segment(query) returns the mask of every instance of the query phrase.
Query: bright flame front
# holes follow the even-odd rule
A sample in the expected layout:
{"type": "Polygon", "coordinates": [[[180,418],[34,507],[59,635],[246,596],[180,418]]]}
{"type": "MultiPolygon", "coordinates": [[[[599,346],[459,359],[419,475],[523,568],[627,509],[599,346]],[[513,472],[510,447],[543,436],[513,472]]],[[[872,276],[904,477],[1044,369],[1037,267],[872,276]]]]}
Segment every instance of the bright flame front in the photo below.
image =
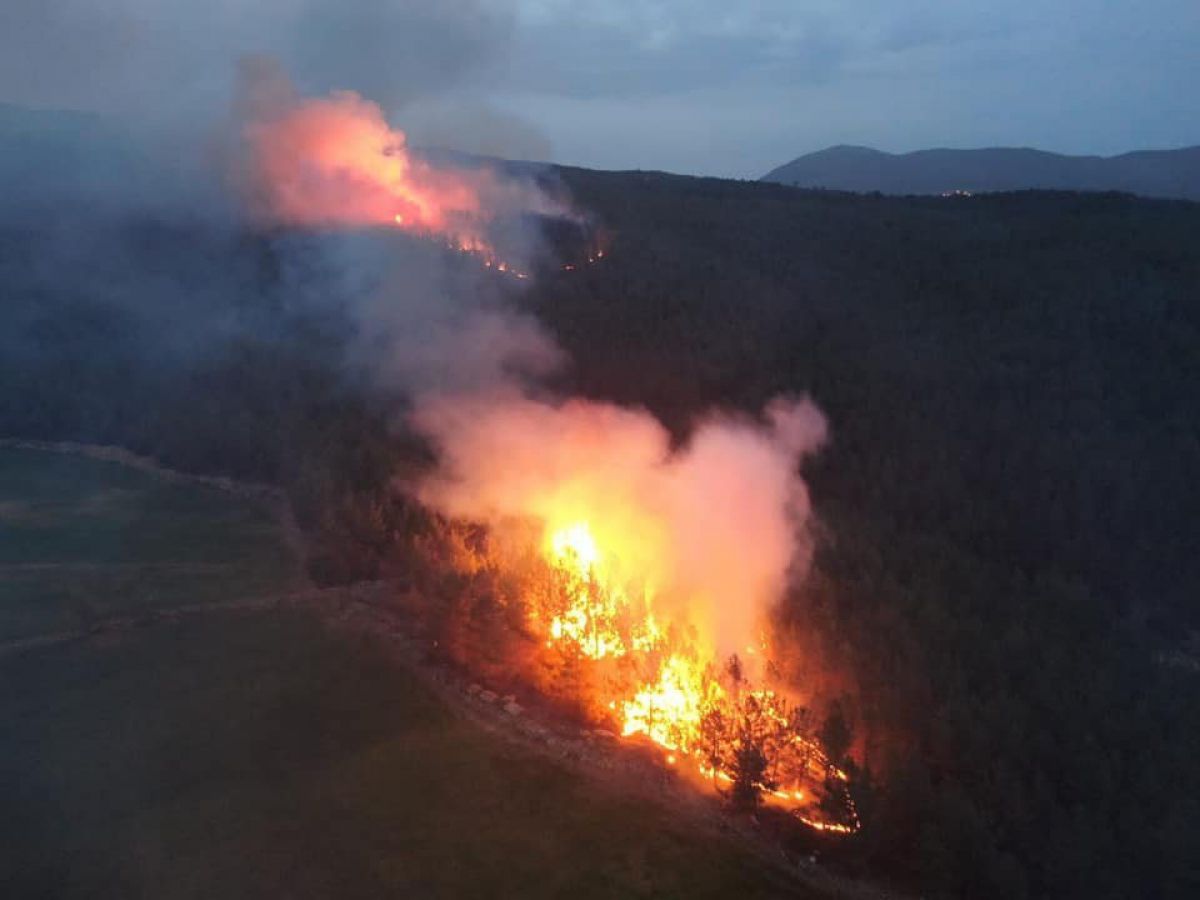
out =
{"type": "MultiPolygon", "coordinates": [[[[584,658],[593,670],[592,688],[599,691],[593,715],[616,723],[623,737],[642,737],[663,748],[665,762],[674,766],[684,759],[715,784],[731,785],[737,777],[729,760],[740,745],[751,741],[765,750],[763,770],[753,785],[764,802],[788,807],[809,826],[824,831],[848,833],[857,829],[857,817],[846,793],[846,821],[833,821],[815,809],[814,795],[828,779],[845,784],[848,775],[831,764],[814,738],[795,727],[786,700],[774,691],[756,684],[739,659],[723,667],[687,622],[659,623],[649,589],[634,590],[620,581],[618,560],[599,544],[586,521],[573,521],[546,533],[544,559],[558,576],[560,589],[530,604],[532,623],[544,623],[546,649],[584,658]]],[[[759,656],[766,647],[746,647],[748,660],[759,656]]]]}

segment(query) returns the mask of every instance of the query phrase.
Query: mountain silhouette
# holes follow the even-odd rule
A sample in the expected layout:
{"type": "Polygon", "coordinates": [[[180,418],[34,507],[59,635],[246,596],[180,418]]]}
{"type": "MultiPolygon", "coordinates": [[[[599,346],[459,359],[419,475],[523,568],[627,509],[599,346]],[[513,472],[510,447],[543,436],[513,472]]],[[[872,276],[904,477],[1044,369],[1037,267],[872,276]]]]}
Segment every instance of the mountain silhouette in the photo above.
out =
{"type": "Polygon", "coordinates": [[[1026,148],[999,148],[966,150],[932,149],[894,155],[866,147],[840,145],[805,155],[767,173],[761,180],[808,188],[892,194],[942,194],[956,191],[987,192],[1038,189],[1085,191],[1119,191],[1148,196],[1200,200],[1200,146],[1171,150],[1132,152],[1110,157],[1064,155],[1026,148]]]}

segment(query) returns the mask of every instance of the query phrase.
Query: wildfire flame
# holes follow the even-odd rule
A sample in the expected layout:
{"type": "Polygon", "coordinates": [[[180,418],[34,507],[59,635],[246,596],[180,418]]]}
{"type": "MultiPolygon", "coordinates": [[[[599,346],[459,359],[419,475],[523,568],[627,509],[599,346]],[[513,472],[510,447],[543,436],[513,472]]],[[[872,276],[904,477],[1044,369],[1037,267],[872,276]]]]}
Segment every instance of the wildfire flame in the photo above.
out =
{"type": "Polygon", "coordinates": [[[522,619],[535,659],[511,658],[540,689],[568,701],[588,717],[628,740],[652,743],[682,772],[691,772],[732,791],[752,791],[767,803],[781,805],[825,830],[854,829],[844,773],[823,753],[812,723],[799,716],[806,697],[776,676],[768,637],[770,613],[793,577],[807,566],[807,496],[798,472],[798,461],[824,438],[824,421],[810,402],[783,398],[769,404],[761,421],[716,416],[702,423],[680,447],[648,413],[575,400],[559,405],[499,391],[425,397],[413,412],[414,426],[433,440],[440,464],[419,486],[420,499],[452,518],[486,522],[489,538],[475,567],[500,574],[504,606],[522,619]],[[821,810],[836,806],[846,793],[845,814],[832,816],[821,810]]]}
{"type": "Polygon", "coordinates": [[[573,218],[575,213],[531,183],[503,174],[492,166],[436,162],[412,149],[404,132],[390,125],[378,105],[351,91],[338,91],[319,98],[301,98],[280,70],[271,63],[257,59],[243,69],[240,109],[244,156],[241,177],[255,212],[269,222],[304,227],[393,227],[415,235],[443,240],[450,248],[479,257],[487,267],[522,279],[529,276],[498,257],[487,232],[499,215],[527,213],[573,218]]]}
{"type": "Polygon", "coordinates": [[[351,92],[337,92],[325,98],[298,99],[262,113],[244,126],[262,210],[276,220],[292,224],[319,226],[393,225],[419,233],[443,235],[463,248],[480,246],[487,215],[481,200],[491,174],[434,167],[411,152],[404,132],[390,128],[378,106],[351,92]]]}
{"type": "MultiPolygon", "coordinates": [[[[732,687],[724,686],[716,675],[715,659],[697,650],[697,643],[669,634],[657,621],[648,596],[635,603],[606,565],[606,555],[586,521],[576,521],[547,533],[544,559],[562,578],[565,608],[551,609],[531,603],[532,623],[547,621],[545,647],[577,654],[601,666],[620,659],[623,671],[599,679],[613,694],[599,714],[617,719],[622,737],[642,736],[662,748],[666,764],[676,767],[683,758],[711,782],[729,785],[735,776],[717,761],[720,741],[736,742],[734,733],[719,734],[709,722],[739,722],[739,692],[765,726],[765,740],[773,742],[770,770],[755,786],[765,801],[792,809],[810,828],[833,833],[851,833],[859,827],[853,805],[846,794],[848,822],[832,821],[813,812],[813,788],[826,779],[848,782],[848,774],[831,763],[811,736],[798,732],[789,719],[786,701],[772,690],[750,685],[740,673],[732,687]]],[[[755,647],[747,647],[747,656],[758,655],[755,647]]]]}

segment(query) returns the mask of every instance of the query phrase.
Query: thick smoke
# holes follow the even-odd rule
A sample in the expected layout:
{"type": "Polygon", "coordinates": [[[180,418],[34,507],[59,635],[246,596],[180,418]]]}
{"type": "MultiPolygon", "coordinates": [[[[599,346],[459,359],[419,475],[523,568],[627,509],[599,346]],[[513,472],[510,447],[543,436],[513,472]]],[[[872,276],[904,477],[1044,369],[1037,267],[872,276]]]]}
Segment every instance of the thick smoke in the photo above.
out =
{"type": "MultiPolygon", "coordinates": [[[[674,449],[665,427],[645,411],[549,395],[538,383],[565,364],[560,350],[534,321],[517,313],[483,281],[456,281],[437,273],[401,247],[374,245],[387,260],[395,267],[356,309],[378,378],[408,394],[413,408],[405,423],[430,440],[438,456],[438,466],[412,489],[423,502],[453,517],[487,522],[501,529],[513,518],[539,522],[549,532],[583,523],[623,577],[653,586],[669,622],[696,629],[711,651],[726,654],[761,645],[769,608],[808,564],[809,503],[798,464],[824,440],[825,421],[809,400],[779,399],[770,404],[759,421],[717,414],[699,423],[684,446],[674,449]]],[[[269,107],[282,113],[252,117],[251,143],[273,160],[276,142],[286,143],[286,166],[261,165],[259,181],[276,200],[266,207],[285,222],[352,225],[384,224],[414,186],[429,190],[424,230],[449,232],[439,204],[443,194],[460,214],[468,209],[476,222],[490,221],[499,192],[484,190],[454,167],[410,171],[403,145],[375,108],[354,95],[306,103],[286,92],[269,107]]],[[[342,246],[348,270],[367,262],[362,241],[342,246]]],[[[526,204],[541,211],[552,207],[533,194],[524,194],[526,204]]]]}
{"type": "Polygon", "coordinates": [[[683,447],[673,449],[667,429],[645,411],[579,400],[543,401],[532,399],[510,385],[508,389],[421,396],[412,417],[413,424],[435,442],[440,466],[416,488],[421,500],[450,515],[499,524],[514,517],[533,518],[553,529],[585,521],[598,544],[615,552],[622,575],[651,585],[669,610],[668,621],[686,622],[714,641],[710,649],[724,655],[760,645],[768,609],[780,599],[790,579],[802,575],[809,561],[809,501],[798,470],[800,460],[822,444],[827,429],[822,415],[808,399],[779,398],[767,407],[764,422],[718,415],[701,422],[683,447]]]}
{"type": "MultiPolygon", "coordinates": [[[[552,195],[474,162],[435,165],[411,148],[394,125],[410,107],[453,109],[459,102],[481,108],[476,89],[510,54],[512,7],[506,0],[354,0],[333,5],[300,0],[192,5],[120,0],[102,6],[78,0],[15,0],[0,8],[0,234],[6,252],[0,262],[10,300],[0,306],[0,340],[8,360],[81,358],[87,372],[120,351],[120,377],[139,378],[148,363],[183,373],[199,359],[221,355],[241,339],[285,342],[294,338],[295,313],[331,319],[347,313],[362,325],[354,356],[389,385],[436,378],[428,364],[396,363],[398,347],[423,354],[503,291],[474,264],[450,263],[431,248],[404,247],[399,235],[359,234],[365,224],[397,228],[396,214],[422,235],[466,245],[485,232],[510,261],[529,261],[537,239],[520,215],[562,209],[552,195]],[[328,117],[380,150],[374,179],[303,159],[306,125],[328,117]],[[388,176],[403,158],[417,194],[397,196],[397,179],[388,176]],[[294,126],[273,143],[263,127],[281,122],[294,126]],[[323,234],[295,234],[322,225],[323,234]],[[264,168],[284,177],[263,179],[264,168]]],[[[524,128],[496,114],[478,127],[499,137],[524,128]]]]}
{"type": "MultiPolygon", "coordinates": [[[[560,350],[532,319],[517,314],[485,280],[456,279],[407,249],[369,238],[339,242],[346,269],[392,268],[355,308],[369,361],[382,383],[406,392],[412,405],[405,424],[429,439],[437,454],[437,467],[411,489],[426,504],[452,517],[487,522],[501,530],[514,518],[540,523],[547,534],[584,524],[621,578],[651,586],[666,622],[697,631],[698,643],[721,656],[761,645],[769,609],[808,565],[810,509],[798,464],[824,441],[825,421],[810,401],[781,398],[771,403],[758,420],[716,414],[698,423],[684,446],[675,448],[665,427],[645,411],[549,395],[538,383],[565,364],[560,350]]],[[[304,101],[279,77],[259,77],[248,84],[246,134],[257,215],[285,224],[350,227],[393,225],[447,238],[458,247],[488,247],[487,226],[515,203],[520,210],[543,213],[560,209],[531,185],[510,185],[491,171],[435,165],[410,154],[401,134],[390,128],[378,107],[351,93],[304,101]]]]}
{"type": "MultiPolygon", "coordinates": [[[[824,440],[824,419],[808,400],[778,399],[757,419],[715,414],[697,423],[688,441],[676,448],[662,425],[645,411],[555,396],[544,381],[568,364],[554,340],[511,303],[526,283],[494,271],[516,245],[522,266],[537,253],[536,215],[573,216],[556,193],[489,165],[416,151],[396,125],[406,108],[421,111],[431,128],[462,132],[444,107],[503,58],[510,30],[506,6],[474,0],[401,5],[362,0],[329,8],[277,0],[249,12],[224,4],[182,9],[169,28],[150,3],[124,0],[100,12],[70,0],[33,4],[20,0],[3,15],[21,28],[0,29],[0,68],[20,90],[8,99],[106,109],[163,135],[180,122],[196,139],[186,165],[158,144],[149,153],[157,168],[153,189],[136,183],[147,169],[136,152],[117,178],[93,178],[95,191],[154,196],[159,220],[195,219],[202,187],[233,183],[233,203],[191,228],[214,238],[213,259],[239,244],[241,228],[263,229],[278,271],[264,276],[255,266],[257,251],[238,250],[247,262],[227,294],[254,302],[262,280],[287,309],[348,311],[356,332],[349,354],[355,368],[409,404],[402,423],[426,436],[439,454],[436,468],[411,490],[441,512],[497,524],[518,516],[556,527],[584,520],[632,577],[651,584],[674,615],[701,630],[721,654],[756,645],[766,610],[807,566],[810,509],[798,464],[824,440]],[[207,163],[214,171],[208,181],[195,177],[207,163]],[[447,250],[446,244],[475,253],[466,257],[447,250]]],[[[179,278],[163,280],[161,260],[139,243],[99,261],[72,252],[100,232],[125,242],[109,220],[96,222],[91,195],[84,205],[57,201],[57,222],[66,224],[57,252],[87,262],[76,270],[47,265],[49,290],[104,302],[93,274],[120,260],[120,277],[103,287],[131,307],[174,297],[197,314],[174,316],[187,332],[217,304],[205,305],[217,266],[185,256],[196,240],[187,230],[170,245],[179,278]]],[[[503,135],[504,120],[480,114],[488,131],[503,135]]],[[[62,156],[40,174],[62,181],[62,156]]],[[[40,311],[41,281],[25,306],[40,311]]]]}

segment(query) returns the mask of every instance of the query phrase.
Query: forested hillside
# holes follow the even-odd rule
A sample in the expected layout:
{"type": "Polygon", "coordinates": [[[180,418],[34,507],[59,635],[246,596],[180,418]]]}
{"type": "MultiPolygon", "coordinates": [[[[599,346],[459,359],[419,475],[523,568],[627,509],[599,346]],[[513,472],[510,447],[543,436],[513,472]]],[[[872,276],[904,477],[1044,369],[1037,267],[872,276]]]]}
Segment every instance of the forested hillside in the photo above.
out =
{"type": "Polygon", "coordinates": [[[807,475],[827,531],[815,583],[797,602],[799,619],[824,628],[828,646],[844,650],[856,681],[847,704],[880,746],[867,762],[888,772],[869,850],[954,894],[999,896],[1184,896],[1197,885],[1197,687],[1195,665],[1197,606],[1196,476],[1200,471],[1200,252],[1192,239],[1200,206],[1111,195],[1024,193],[967,199],[888,199],[643,175],[579,174],[570,180],[586,204],[617,225],[611,261],[545,292],[539,311],[568,345],[584,390],[653,406],[676,423],[715,403],[753,407],[775,391],[809,389],[831,418],[832,444],[807,475]],[[902,763],[889,758],[902,734],[913,754],[902,763]]]}
{"type": "MultiPolygon", "coordinates": [[[[1190,897],[1200,890],[1200,604],[1196,512],[1200,507],[1200,205],[1109,195],[1021,193],[969,198],[898,199],[806,192],[780,186],[648,174],[564,170],[561,177],[611,238],[603,261],[567,272],[551,265],[510,299],[537,313],[570,353],[569,386],[586,394],[650,407],[682,436],[693,418],[714,407],[756,409],[773,393],[808,391],[829,417],[832,442],[805,472],[822,527],[814,576],[779,615],[819,652],[861,766],[863,831],[831,854],[848,867],[887,874],[939,896],[1190,897]]],[[[347,580],[402,566],[405,540],[422,516],[388,487],[398,466],[420,464],[424,451],[392,428],[389,402],[346,373],[339,310],[291,302],[275,236],[214,229],[204,221],[114,223],[85,244],[62,239],[63,223],[8,224],[0,236],[0,434],[120,443],[179,467],[283,483],[313,544],[311,569],[324,580],[347,580]],[[46,264],[45,242],[60,242],[54,265],[46,264]]]]}

